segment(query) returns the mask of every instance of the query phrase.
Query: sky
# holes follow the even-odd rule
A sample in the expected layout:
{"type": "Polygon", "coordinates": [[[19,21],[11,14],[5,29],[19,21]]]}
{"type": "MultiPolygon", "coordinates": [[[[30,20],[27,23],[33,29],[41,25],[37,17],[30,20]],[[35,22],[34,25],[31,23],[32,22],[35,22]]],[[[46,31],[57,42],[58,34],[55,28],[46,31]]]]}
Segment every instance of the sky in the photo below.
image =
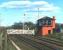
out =
{"type": "Polygon", "coordinates": [[[56,23],[63,23],[63,0],[0,0],[0,25],[5,26],[10,26],[14,24],[16,22],[26,22],[30,21],[31,22],[36,23],[37,20],[45,16],[51,17],[51,19],[54,15],[56,19],[56,23]],[[39,13],[39,17],[38,15],[39,13]],[[39,10],[38,11],[38,9],[39,9],[39,10]]]}

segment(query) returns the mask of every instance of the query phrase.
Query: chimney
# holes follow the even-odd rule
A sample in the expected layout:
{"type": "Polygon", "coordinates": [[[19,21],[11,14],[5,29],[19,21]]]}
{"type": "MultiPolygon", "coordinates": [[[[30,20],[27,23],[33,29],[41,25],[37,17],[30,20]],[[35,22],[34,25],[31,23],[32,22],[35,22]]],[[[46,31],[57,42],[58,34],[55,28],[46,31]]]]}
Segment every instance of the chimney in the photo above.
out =
{"type": "Polygon", "coordinates": [[[55,16],[53,16],[53,19],[55,19],[55,16]]]}

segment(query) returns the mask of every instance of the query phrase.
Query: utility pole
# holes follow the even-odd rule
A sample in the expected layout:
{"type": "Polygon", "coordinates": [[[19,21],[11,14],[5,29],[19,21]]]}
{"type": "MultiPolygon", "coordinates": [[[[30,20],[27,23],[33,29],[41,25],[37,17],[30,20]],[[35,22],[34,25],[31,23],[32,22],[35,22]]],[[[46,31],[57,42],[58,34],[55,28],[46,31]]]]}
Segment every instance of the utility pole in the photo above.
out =
{"type": "Polygon", "coordinates": [[[39,18],[39,7],[38,9],[38,20],[39,18]]]}
{"type": "MultiPolygon", "coordinates": [[[[24,33],[24,19],[23,20],[23,35],[24,33]]],[[[25,18],[26,13],[25,15],[24,13],[24,18],[25,18]]]]}

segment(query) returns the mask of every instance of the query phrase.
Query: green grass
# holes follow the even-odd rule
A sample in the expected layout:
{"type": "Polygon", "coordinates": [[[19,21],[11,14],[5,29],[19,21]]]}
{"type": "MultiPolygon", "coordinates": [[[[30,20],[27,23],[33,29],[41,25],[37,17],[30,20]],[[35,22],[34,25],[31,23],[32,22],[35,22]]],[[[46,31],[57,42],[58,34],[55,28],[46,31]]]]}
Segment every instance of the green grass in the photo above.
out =
{"type": "Polygon", "coordinates": [[[63,33],[54,33],[46,37],[56,39],[62,41],[63,43],[63,33]]]}
{"type": "Polygon", "coordinates": [[[8,41],[7,46],[7,50],[17,50],[9,40],[8,41]]]}

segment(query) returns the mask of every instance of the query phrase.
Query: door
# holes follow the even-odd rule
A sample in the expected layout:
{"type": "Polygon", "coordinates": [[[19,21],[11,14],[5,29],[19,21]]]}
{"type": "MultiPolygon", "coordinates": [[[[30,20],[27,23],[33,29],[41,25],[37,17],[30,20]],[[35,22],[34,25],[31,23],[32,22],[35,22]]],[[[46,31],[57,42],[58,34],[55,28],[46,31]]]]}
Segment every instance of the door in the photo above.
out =
{"type": "Polygon", "coordinates": [[[48,33],[51,34],[51,30],[48,30],[48,33]]]}

